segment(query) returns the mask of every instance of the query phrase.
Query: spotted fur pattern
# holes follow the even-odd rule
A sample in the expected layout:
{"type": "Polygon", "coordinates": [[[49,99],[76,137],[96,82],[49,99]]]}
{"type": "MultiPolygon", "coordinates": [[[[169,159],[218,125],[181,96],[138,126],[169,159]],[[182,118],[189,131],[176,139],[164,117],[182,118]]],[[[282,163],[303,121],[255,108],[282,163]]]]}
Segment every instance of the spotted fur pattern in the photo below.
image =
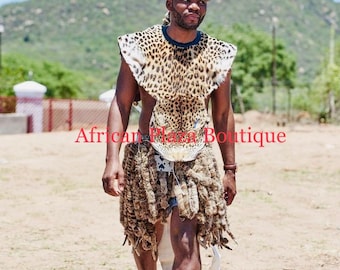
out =
{"type": "Polygon", "coordinates": [[[198,241],[204,247],[215,245],[228,248],[228,239],[234,239],[229,229],[226,203],[223,197],[223,190],[215,159],[210,146],[204,147],[195,160],[188,162],[175,162],[171,173],[158,170],[155,158],[155,151],[148,141],[140,144],[129,143],[125,148],[123,164],[125,175],[126,186],[120,200],[120,206],[121,222],[128,240],[138,254],[140,249],[151,250],[155,259],[157,255],[157,245],[154,225],[159,219],[165,222],[170,212],[169,205],[170,198],[176,195],[180,217],[188,219],[197,218],[198,228],[198,241]]]}
{"type": "Polygon", "coordinates": [[[156,101],[150,124],[150,128],[163,130],[162,136],[154,136],[152,143],[154,148],[170,161],[188,161],[193,160],[204,146],[204,128],[209,124],[209,117],[206,107],[206,99],[225,79],[234,59],[237,50],[234,45],[213,38],[202,32],[198,43],[191,46],[182,46],[173,44],[167,41],[163,34],[161,25],[157,25],[140,32],[125,35],[118,38],[121,53],[131,70],[138,84],[146,90],[156,101]],[[178,132],[188,134],[187,138],[179,138],[178,132]],[[170,134],[176,134],[176,139],[172,138],[170,134]]]}

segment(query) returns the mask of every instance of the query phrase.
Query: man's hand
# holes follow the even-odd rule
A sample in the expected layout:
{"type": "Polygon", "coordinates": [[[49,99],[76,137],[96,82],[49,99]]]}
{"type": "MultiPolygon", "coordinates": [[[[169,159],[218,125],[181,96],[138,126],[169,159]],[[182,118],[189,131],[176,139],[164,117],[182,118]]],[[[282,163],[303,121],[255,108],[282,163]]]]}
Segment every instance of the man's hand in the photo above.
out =
{"type": "Polygon", "coordinates": [[[237,192],[236,187],[236,182],[235,173],[231,170],[226,170],[223,180],[224,194],[227,204],[227,205],[231,205],[237,192]]]}
{"type": "Polygon", "coordinates": [[[106,165],[102,179],[103,184],[103,188],[106,193],[113,196],[120,196],[122,193],[124,189],[125,183],[124,176],[124,172],[122,166],[118,163],[107,162],[106,165]]]}

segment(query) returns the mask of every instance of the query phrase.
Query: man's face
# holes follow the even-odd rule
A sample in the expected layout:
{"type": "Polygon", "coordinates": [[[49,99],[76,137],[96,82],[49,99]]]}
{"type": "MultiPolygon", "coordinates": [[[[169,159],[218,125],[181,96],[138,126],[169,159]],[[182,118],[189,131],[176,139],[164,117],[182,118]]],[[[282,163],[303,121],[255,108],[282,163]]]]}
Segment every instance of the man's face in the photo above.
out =
{"type": "Polygon", "coordinates": [[[168,8],[173,16],[173,21],[170,22],[176,24],[181,28],[189,30],[193,30],[197,29],[203,20],[206,13],[207,7],[207,0],[168,0],[168,8]]]}

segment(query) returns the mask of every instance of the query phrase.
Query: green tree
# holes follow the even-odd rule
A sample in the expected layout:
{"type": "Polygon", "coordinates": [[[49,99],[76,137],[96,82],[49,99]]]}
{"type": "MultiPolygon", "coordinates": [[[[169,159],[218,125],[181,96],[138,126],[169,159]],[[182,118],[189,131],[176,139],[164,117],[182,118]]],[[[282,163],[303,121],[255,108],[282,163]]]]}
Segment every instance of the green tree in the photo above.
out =
{"type": "Polygon", "coordinates": [[[336,43],[335,48],[335,61],[336,65],[340,66],[340,41],[339,39],[336,43]]]}
{"type": "MultiPolygon", "coordinates": [[[[249,26],[235,25],[230,29],[208,25],[207,32],[216,37],[234,44],[238,47],[238,51],[233,68],[233,76],[232,74],[233,85],[241,88],[242,97],[246,110],[253,108],[254,104],[254,94],[263,92],[264,88],[270,84],[272,77],[273,55],[272,37],[266,33],[258,31],[249,26]]],[[[291,89],[294,87],[296,78],[296,61],[292,54],[288,52],[282,42],[276,41],[276,61],[277,65],[276,72],[277,86],[282,88],[291,89]]],[[[233,95],[233,103],[236,111],[240,110],[236,101],[237,95],[233,95]]]]}
{"type": "Polygon", "coordinates": [[[312,85],[311,90],[310,100],[312,104],[312,112],[317,114],[320,117],[328,118],[336,116],[331,114],[332,108],[333,104],[335,106],[334,109],[340,110],[340,102],[339,104],[340,96],[340,67],[335,64],[329,64],[322,69],[319,74],[315,79],[312,85]],[[332,104],[332,98],[334,103],[332,104]]]}
{"type": "Polygon", "coordinates": [[[44,61],[42,62],[36,61],[22,55],[14,54],[4,55],[3,60],[3,65],[0,77],[0,95],[14,95],[13,86],[16,84],[29,79],[33,79],[46,86],[47,88],[46,97],[67,98],[82,97],[83,88],[82,84],[85,80],[83,75],[80,73],[68,70],[60,64],[44,61]],[[32,77],[28,76],[32,72],[32,77]]]}
{"type": "Polygon", "coordinates": [[[335,43],[335,28],[331,28],[330,37],[330,49],[328,55],[325,59],[324,63],[321,67],[319,72],[311,86],[310,97],[312,105],[312,110],[311,111],[319,116],[319,118],[339,118],[331,120],[340,120],[339,114],[340,104],[340,42],[335,43]]]}

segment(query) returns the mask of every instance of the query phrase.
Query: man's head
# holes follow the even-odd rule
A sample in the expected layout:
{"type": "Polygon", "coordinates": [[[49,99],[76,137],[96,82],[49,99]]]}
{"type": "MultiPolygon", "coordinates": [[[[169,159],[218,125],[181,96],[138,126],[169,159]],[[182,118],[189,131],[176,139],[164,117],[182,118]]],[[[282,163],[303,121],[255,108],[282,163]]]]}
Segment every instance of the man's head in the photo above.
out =
{"type": "Polygon", "coordinates": [[[166,6],[170,14],[170,20],[171,24],[175,24],[180,27],[187,30],[193,30],[197,29],[203,20],[205,16],[207,8],[207,4],[208,0],[166,0],[166,6]]]}

